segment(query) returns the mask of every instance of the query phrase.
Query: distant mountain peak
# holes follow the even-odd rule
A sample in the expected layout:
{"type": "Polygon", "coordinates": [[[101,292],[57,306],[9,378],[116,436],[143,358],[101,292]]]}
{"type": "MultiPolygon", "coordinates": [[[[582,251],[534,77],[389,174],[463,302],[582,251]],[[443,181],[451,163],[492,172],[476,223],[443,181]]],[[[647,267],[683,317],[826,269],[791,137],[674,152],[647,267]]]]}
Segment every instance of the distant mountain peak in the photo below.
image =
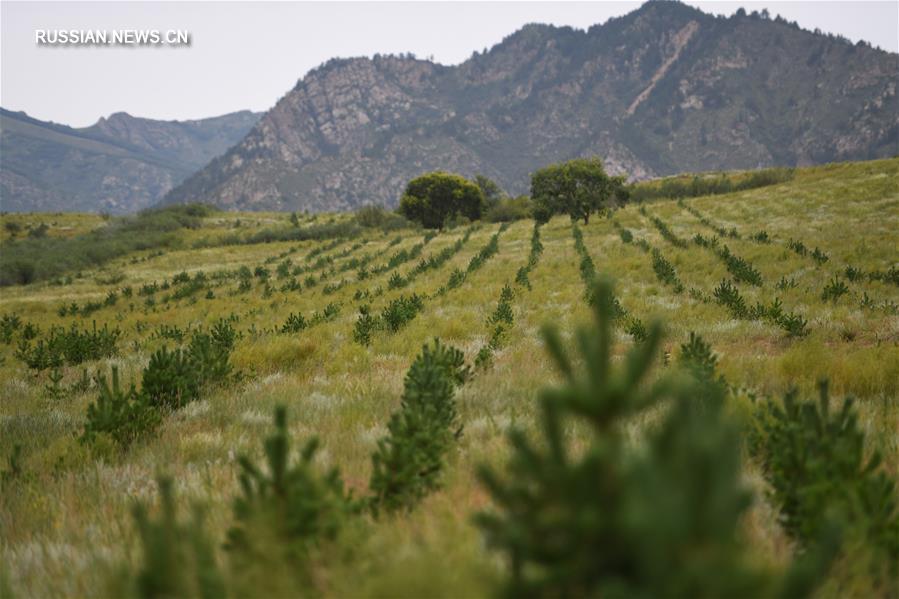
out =
{"type": "Polygon", "coordinates": [[[244,140],[167,195],[166,202],[208,201],[226,208],[340,210],[370,203],[395,205],[406,181],[426,170],[443,169],[471,176],[479,172],[494,179],[511,194],[527,192],[530,172],[545,164],[578,156],[601,155],[610,171],[640,178],[690,171],[800,164],[894,155],[897,151],[899,129],[895,77],[899,64],[898,56],[845,44],[841,40],[800,30],[796,25],[763,16],[714,17],[683,3],[657,0],[585,31],[536,23],[526,25],[458,66],[442,66],[406,55],[331,60],[305,75],[259,122],[244,140]]]}
{"type": "Polygon", "coordinates": [[[131,212],[158,202],[165,193],[191,173],[241,139],[255,123],[259,115],[246,111],[220,117],[180,123],[139,118],[124,112],[117,112],[101,118],[92,126],[78,129],[32,118],[23,113],[0,109],[0,150],[4,159],[0,163],[0,209],[7,211],[86,211],[131,212]]]}

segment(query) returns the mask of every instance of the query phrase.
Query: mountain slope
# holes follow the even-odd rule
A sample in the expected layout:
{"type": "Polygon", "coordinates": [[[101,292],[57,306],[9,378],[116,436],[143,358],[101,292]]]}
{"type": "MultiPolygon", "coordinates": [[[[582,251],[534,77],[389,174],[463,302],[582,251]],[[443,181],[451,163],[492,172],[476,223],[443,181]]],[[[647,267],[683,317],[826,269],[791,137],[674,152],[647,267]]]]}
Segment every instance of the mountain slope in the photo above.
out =
{"type": "Polygon", "coordinates": [[[259,115],[246,111],[195,121],[160,121],[136,118],[122,112],[102,119],[90,127],[77,129],[33,119],[25,114],[0,109],[0,209],[7,211],[89,211],[130,212],[154,204],[175,185],[242,138],[258,120],[259,115]]]}
{"type": "Polygon", "coordinates": [[[510,193],[526,192],[529,172],[549,162],[593,153],[604,157],[611,171],[641,178],[686,171],[805,164],[896,155],[899,142],[899,102],[896,91],[899,56],[834,37],[803,31],[794,24],[753,14],[718,18],[676,2],[651,2],[631,13],[585,31],[529,24],[487,52],[474,55],[456,68],[407,57],[382,57],[333,60],[308,74],[268,112],[240,143],[168,194],[164,202],[206,201],[234,209],[347,209],[364,203],[395,204],[406,180],[424,171],[439,168],[467,175],[482,173],[497,180],[510,193]]]}

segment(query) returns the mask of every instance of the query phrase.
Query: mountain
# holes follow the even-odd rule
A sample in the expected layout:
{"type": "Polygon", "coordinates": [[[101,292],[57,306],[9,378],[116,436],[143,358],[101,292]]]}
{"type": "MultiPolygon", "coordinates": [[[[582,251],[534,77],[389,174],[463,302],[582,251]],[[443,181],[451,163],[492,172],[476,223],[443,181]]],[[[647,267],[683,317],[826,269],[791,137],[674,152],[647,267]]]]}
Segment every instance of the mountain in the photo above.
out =
{"type": "Polygon", "coordinates": [[[713,16],[677,2],[649,2],[632,13],[585,30],[530,24],[489,49],[452,68],[404,55],[333,60],[307,74],[256,125],[241,142],[169,193],[164,202],[205,201],[238,210],[340,210],[368,203],[395,205],[407,180],[423,171],[442,169],[470,176],[482,172],[513,194],[527,192],[529,174],[540,165],[577,156],[600,155],[611,171],[639,179],[688,171],[798,165],[889,156],[899,153],[899,102],[896,91],[899,56],[840,38],[801,30],[796,24],[740,11],[730,18],[713,16]]]}
{"type": "Polygon", "coordinates": [[[7,211],[105,211],[113,213],[131,212],[155,204],[173,187],[243,138],[261,115],[245,111],[207,119],[188,121],[160,121],[133,117],[125,113],[117,113],[89,127],[78,129],[34,119],[21,112],[13,112],[0,108],[0,209],[7,211]]]}

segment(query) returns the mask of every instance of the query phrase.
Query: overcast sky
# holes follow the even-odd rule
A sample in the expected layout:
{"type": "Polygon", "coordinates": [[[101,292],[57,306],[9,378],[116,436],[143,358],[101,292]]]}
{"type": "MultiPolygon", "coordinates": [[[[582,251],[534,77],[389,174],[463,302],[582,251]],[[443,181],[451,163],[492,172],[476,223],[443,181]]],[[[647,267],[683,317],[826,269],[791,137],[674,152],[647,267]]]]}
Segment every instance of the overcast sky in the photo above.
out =
{"type": "MultiPolygon", "coordinates": [[[[213,116],[243,109],[267,110],[308,71],[329,58],[407,52],[448,64],[463,62],[474,51],[490,47],[526,23],[537,22],[585,28],[640,7],[640,2],[308,2],[20,2],[0,1],[0,106],[24,111],[37,118],[75,126],[88,126],[101,117],[120,111],[143,117],[181,120],[213,116]],[[39,47],[35,42],[35,29],[178,29],[191,31],[192,43],[189,47],[39,47]]],[[[806,28],[838,33],[854,41],[862,39],[893,52],[899,51],[899,0],[884,1],[689,2],[705,11],[729,15],[742,5],[748,11],[766,9],[806,28]]]]}

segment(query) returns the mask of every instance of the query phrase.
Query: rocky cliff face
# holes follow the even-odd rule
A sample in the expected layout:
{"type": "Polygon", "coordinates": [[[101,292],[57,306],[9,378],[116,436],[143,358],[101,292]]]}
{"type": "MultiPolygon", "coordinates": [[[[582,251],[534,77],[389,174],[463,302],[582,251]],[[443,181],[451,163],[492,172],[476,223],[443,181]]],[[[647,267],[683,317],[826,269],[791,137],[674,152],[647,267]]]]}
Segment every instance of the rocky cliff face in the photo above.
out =
{"type": "Polygon", "coordinates": [[[260,116],[247,111],[203,120],[176,122],[136,118],[124,113],[117,113],[87,128],[76,129],[32,119],[23,113],[0,110],[0,211],[106,211],[117,213],[134,211],[155,204],[176,184],[242,139],[260,116]]]}
{"type": "Polygon", "coordinates": [[[442,169],[470,176],[482,172],[514,194],[527,191],[529,172],[550,162],[586,155],[603,156],[609,171],[642,178],[688,171],[803,164],[894,155],[899,151],[899,102],[896,91],[899,56],[799,29],[796,25],[751,14],[719,19],[677,2],[652,2],[625,16],[583,31],[532,24],[458,66],[447,67],[408,57],[378,57],[331,61],[308,74],[267,113],[241,142],[169,193],[165,202],[207,201],[232,209],[341,210],[368,203],[395,205],[406,181],[426,170],[442,169]]]}

